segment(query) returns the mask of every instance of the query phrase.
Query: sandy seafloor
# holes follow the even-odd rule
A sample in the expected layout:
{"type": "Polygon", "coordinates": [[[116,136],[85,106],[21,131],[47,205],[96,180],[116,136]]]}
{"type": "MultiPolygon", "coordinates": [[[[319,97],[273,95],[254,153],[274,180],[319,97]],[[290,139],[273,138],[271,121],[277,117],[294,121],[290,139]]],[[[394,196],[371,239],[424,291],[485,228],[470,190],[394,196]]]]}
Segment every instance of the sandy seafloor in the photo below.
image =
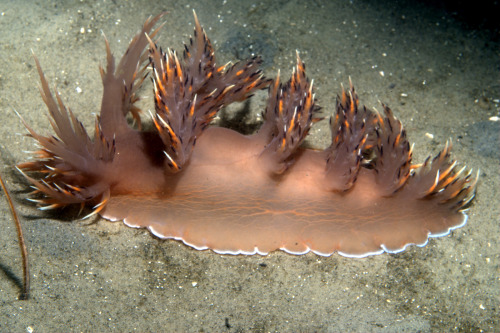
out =
{"type": "MultiPolygon", "coordinates": [[[[4,1],[0,2],[0,124],[2,171],[14,196],[22,219],[30,255],[31,295],[29,301],[18,301],[21,264],[15,230],[3,198],[0,202],[0,331],[332,331],[499,331],[499,290],[499,182],[498,123],[489,119],[499,114],[499,37],[467,25],[451,13],[414,3],[367,1],[221,1],[158,1],[40,1],[36,2],[4,1]],[[450,137],[454,145],[453,154],[462,164],[481,170],[477,196],[468,212],[469,223],[445,237],[430,240],[426,248],[412,247],[397,255],[384,254],[363,259],[349,259],[336,254],[326,258],[311,254],[296,257],[279,251],[264,257],[219,255],[209,251],[197,251],[175,241],[160,241],[144,230],[136,230],[100,219],[80,222],[74,211],[42,212],[26,201],[28,183],[13,170],[13,164],[26,160],[25,150],[34,150],[34,141],[20,134],[26,132],[14,112],[15,108],[37,132],[52,133],[38,89],[39,82],[31,52],[38,56],[52,87],[56,84],[66,102],[91,131],[100,102],[102,88],[98,68],[105,58],[102,31],[107,35],[115,55],[121,55],[148,15],[168,10],[159,45],[180,50],[193,29],[193,7],[215,46],[220,64],[256,52],[264,56],[267,76],[274,76],[280,67],[283,77],[288,76],[295,60],[295,50],[299,50],[315,83],[316,94],[326,116],[331,112],[342,81],[346,85],[350,75],[355,83],[362,103],[377,108],[379,99],[389,104],[406,127],[410,141],[415,143],[414,161],[422,161],[430,153],[436,153],[450,137]]],[[[251,99],[249,114],[236,121],[230,116],[244,106],[232,106],[223,116],[228,123],[245,122],[247,131],[255,130],[267,96],[264,92],[251,99]]],[[[330,139],[326,120],[314,126],[307,144],[313,147],[326,147],[330,139]]],[[[141,104],[145,110],[153,108],[150,99],[141,104]]],[[[152,97],[148,86],[142,93],[152,97]]]]}

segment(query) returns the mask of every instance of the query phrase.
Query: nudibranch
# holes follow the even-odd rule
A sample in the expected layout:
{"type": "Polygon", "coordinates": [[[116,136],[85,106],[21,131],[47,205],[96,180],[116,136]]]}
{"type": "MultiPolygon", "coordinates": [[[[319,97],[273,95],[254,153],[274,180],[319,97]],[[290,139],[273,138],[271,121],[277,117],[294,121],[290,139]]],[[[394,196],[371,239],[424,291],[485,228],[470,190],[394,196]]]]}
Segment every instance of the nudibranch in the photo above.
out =
{"type": "Polygon", "coordinates": [[[257,57],[234,64],[217,66],[212,45],[195,15],[194,35],[186,45],[182,57],[170,50],[164,52],[153,41],[160,28],[152,30],[161,15],[146,20],[141,31],[134,37],[120,62],[116,64],[106,40],[107,66],[100,71],[104,88],[100,115],[96,118],[94,138],[90,137],[84,127],[63,103],[58,93],[53,96],[37,59],[35,59],[41,81],[41,95],[48,108],[55,136],[42,136],[25,124],[30,134],[41,146],[33,160],[17,165],[38,193],[32,200],[48,210],[70,205],[91,206],[94,212],[111,221],[121,221],[133,228],[147,228],[158,238],[179,240],[199,250],[209,249],[222,254],[265,254],[280,249],[292,254],[316,253],[325,257],[337,252],[344,256],[361,257],[387,252],[394,253],[404,250],[410,244],[425,245],[430,237],[442,236],[465,224],[467,218],[464,211],[474,196],[477,178],[450,157],[451,143],[447,143],[442,151],[420,164],[412,164],[412,148],[401,123],[384,103],[380,112],[360,106],[354,86],[342,90],[330,121],[332,144],[324,150],[305,149],[301,146],[311,127],[319,118],[311,81],[306,77],[304,64],[299,57],[290,79],[283,84],[279,76],[273,80],[265,79],[259,66],[262,61],[257,57]],[[247,99],[258,89],[269,89],[268,105],[263,113],[264,122],[257,134],[243,135],[230,129],[208,126],[219,110],[230,103],[247,99]],[[154,89],[154,110],[150,130],[142,130],[136,93],[147,75],[151,75],[154,89]],[[132,126],[127,119],[129,112],[139,126],[132,126]]]}

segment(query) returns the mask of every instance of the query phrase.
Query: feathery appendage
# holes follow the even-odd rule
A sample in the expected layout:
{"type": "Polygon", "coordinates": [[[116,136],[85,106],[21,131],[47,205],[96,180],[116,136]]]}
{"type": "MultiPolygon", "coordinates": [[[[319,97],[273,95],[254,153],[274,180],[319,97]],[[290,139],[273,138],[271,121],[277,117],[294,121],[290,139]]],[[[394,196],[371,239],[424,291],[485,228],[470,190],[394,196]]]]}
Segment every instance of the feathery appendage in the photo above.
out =
{"type": "Polygon", "coordinates": [[[456,160],[451,159],[451,152],[452,145],[449,140],[443,149],[434,157],[429,156],[424,163],[412,166],[412,171],[403,189],[406,193],[418,199],[435,201],[453,211],[459,211],[465,208],[475,196],[476,185],[479,177],[479,170],[474,177],[471,170],[466,171],[466,166],[459,168],[456,160]]]}
{"type": "MultiPolygon", "coordinates": [[[[99,197],[101,202],[105,202],[109,196],[109,188],[96,180],[105,164],[112,161],[115,153],[115,142],[105,138],[100,127],[99,117],[96,121],[94,140],[90,138],[82,124],[74,115],[72,111],[65,106],[57,90],[55,100],[52,94],[37,58],[35,57],[36,65],[40,76],[41,84],[40,92],[50,114],[50,122],[56,136],[47,137],[37,133],[21,118],[31,137],[38,141],[41,149],[33,153],[35,157],[33,161],[18,164],[18,168],[22,173],[33,185],[35,189],[34,193],[43,193],[45,197],[40,199],[29,199],[45,206],[41,209],[51,209],[73,204],[79,204],[83,207],[88,202],[92,202],[99,197]],[[42,180],[37,180],[25,174],[25,172],[38,172],[44,176],[42,180]]],[[[100,211],[98,206],[96,212],[100,211]]]]}
{"type": "Polygon", "coordinates": [[[150,60],[153,70],[153,75],[155,98],[155,108],[156,112],[152,119],[165,146],[166,163],[170,171],[174,173],[180,171],[189,160],[197,139],[222,107],[235,101],[241,101],[249,97],[255,90],[267,87],[270,81],[265,79],[259,67],[261,60],[257,57],[231,65],[217,67],[213,48],[205,32],[200,25],[195,13],[195,25],[194,36],[185,47],[183,60],[179,60],[175,51],[169,50],[165,53],[150,40],[150,60]]]}
{"type": "Polygon", "coordinates": [[[347,93],[342,85],[341,97],[337,97],[335,114],[330,119],[330,125],[332,136],[332,144],[326,150],[326,182],[331,190],[342,192],[348,190],[353,186],[364,158],[366,151],[372,148],[369,138],[370,134],[374,131],[376,123],[375,115],[365,107],[359,107],[359,100],[351,81],[349,81],[350,87],[347,93]]]}
{"type": "MultiPolygon", "coordinates": [[[[103,180],[106,170],[113,161],[116,151],[115,136],[130,129],[125,120],[125,115],[130,111],[135,117],[138,109],[133,104],[138,100],[135,94],[143,79],[137,81],[138,70],[144,59],[143,55],[147,40],[144,34],[149,32],[163,14],[147,20],[142,29],[133,39],[117,68],[106,39],[107,63],[106,70],[100,68],[104,88],[101,115],[96,117],[94,139],[90,138],[82,124],[64,104],[56,89],[54,98],[42,70],[38,59],[34,56],[41,83],[40,92],[49,112],[51,125],[56,135],[48,137],[38,134],[21,118],[31,137],[38,141],[41,149],[33,153],[35,157],[33,161],[20,163],[17,167],[32,184],[35,190],[32,194],[41,193],[43,198],[29,199],[41,205],[41,209],[51,209],[79,203],[82,209],[87,203],[94,204],[94,210],[91,215],[99,212],[105,205],[110,195],[110,184],[103,180]],[[36,172],[42,174],[43,178],[38,180],[29,176],[24,172],[36,172]]],[[[157,34],[157,28],[151,35],[157,34]]]]}
{"type": "Polygon", "coordinates": [[[270,87],[267,107],[263,115],[265,121],[259,133],[267,143],[261,157],[262,159],[267,161],[266,165],[273,174],[282,174],[293,162],[293,156],[306,137],[313,123],[322,119],[315,116],[320,108],[314,104],[313,85],[308,79],[305,74],[305,65],[300,58],[297,51],[297,64],[293,71],[291,78],[285,85],[281,84],[279,74],[270,87]]]}

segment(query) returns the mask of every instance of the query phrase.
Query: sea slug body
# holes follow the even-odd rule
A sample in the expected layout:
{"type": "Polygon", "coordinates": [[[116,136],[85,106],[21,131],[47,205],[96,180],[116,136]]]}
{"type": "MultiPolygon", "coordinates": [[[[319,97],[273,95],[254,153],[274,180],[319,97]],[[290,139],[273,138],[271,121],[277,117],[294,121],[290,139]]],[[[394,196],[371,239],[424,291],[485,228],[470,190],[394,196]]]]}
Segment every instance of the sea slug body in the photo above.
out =
{"type": "Polygon", "coordinates": [[[387,252],[400,252],[410,244],[425,245],[430,237],[442,236],[466,223],[464,210],[474,196],[477,179],[450,158],[451,143],[447,143],[441,152],[419,164],[412,164],[412,149],[402,125],[388,106],[382,104],[382,114],[361,106],[352,84],[341,92],[330,120],[332,144],[324,150],[304,149],[301,145],[313,124],[320,120],[314,98],[313,85],[306,75],[304,64],[297,54],[297,64],[290,79],[283,83],[279,76],[273,80],[265,79],[259,67],[261,60],[257,57],[231,65],[217,66],[213,47],[195,15],[195,30],[181,57],[172,51],[163,52],[153,41],[160,28],[151,31],[162,15],[147,20],[117,65],[106,41],[107,66],[100,69],[104,88],[100,115],[96,119],[93,139],[56,93],[53,97],[37,59],[35,59],[41,81],[41,95],[48,108],[55,135],[46,137],[35,132],[25,123],[29,133],[41,146],[33,161],[17,165],[39,193],[32,200],[48,210],[70,205],[92,206],[92,213],[113,221],[123,220],[130,227],[147,228],[159,238],[180,240],[197,249],[207,249],[226,254],[265,254],[279,249],[294,254],[315,253],[326,257],[336,252],[346,256],[360,257],[387,252]],[[230,129],[208,126],[221,108],[233,102],[247,100],[257,89],[269,88],[268,104],[263,113],[264,123],[255,135],[243,135],[230,129]],[[137,92],[147,75],[153,79],[154,99],[153,126],[150,131],[142,131],[137,92]],[[131,127],[126,116],[130,113],[139,126],[131,127]]]}

